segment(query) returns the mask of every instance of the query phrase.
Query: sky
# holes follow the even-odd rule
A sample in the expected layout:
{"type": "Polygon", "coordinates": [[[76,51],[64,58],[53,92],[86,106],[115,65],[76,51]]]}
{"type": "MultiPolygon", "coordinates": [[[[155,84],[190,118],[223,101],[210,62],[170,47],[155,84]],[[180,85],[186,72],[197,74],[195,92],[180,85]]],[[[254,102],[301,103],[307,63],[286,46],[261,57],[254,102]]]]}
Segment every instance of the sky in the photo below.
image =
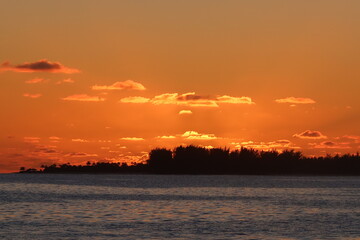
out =
{"type": "Polygon", "coordinates": [[[38,168],[43,165],[70,163],[81,164],[91,161],[124,162],[130,163],[146,161],[149,150],[158,147],[174,148],[179,145],[193,144],[206,147],[227,147],[233,150],[245,147],[267,150],[295,149],[307,156],[353,153],[360,151],[360,0],[325,0],[303,1],[273,0],[187,0],[183,1],[163,0],[103,0],[52,1],[44,0],[0,0],[0,172],[13,172],[23,166],[38,168]]]}

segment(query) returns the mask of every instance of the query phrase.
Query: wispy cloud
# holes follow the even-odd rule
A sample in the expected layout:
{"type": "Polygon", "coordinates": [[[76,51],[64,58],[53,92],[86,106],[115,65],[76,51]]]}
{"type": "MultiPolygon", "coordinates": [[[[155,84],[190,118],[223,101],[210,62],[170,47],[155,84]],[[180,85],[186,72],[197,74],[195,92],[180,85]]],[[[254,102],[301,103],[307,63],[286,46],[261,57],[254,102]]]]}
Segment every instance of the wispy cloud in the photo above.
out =
{"type": "Polygon", "coordinates": [[[239,148],[243,147],[256,149],[260,149],[266,151],[270,150],[279,149],[294,148],[292,149],[298,148],[290,141],[286,139],[280,139],[282,140],[278,140],[266,142],[261,142],[247,141],[238,143],[234,142],[230,144],[236,145],[235,146],[235,148],[239,148]]]}
{"type": "Polygon", "coordinates": [[[282,103],[299,104],[312,104],[316,103],[313,99],[309,98],[297,97],[286,97],[288,98],[277,99],[274,101],[278,103],[282,103]]]}
{"type": "Polygon", "coordinates": [[[100,102],[105,100],[105,99],[98,96],[90,96],[86,94],[75,94],[61,99],[63,100],[70,101],[74,101],[91,102],[100,102]]]}
{"type": "Polygon", "coordinates": [[[23,96],[29,98],[38,98],[42,96],[42,94],[36,94],[24,93],[23,96]]]}
{"type": "Polygon", "coordinates": [[[168,136],[158,136],[155,138],[164,139],[174,139],[177,137],[170,135],[168,136]]]}
{"type": "Polygon", "coordinates": [[[26,81],[25,82],[25,83],[30,84],[34,84],[39,83],[47,81],[46,80],[42,78],[32,78],[34,79],[30,79],[26,81]]]}
{"type": "Polygon", "coordinates": [[[26,62],[22,64],[14,65],[13,65],[8,62],[4,62],[0,67],[0,71],[4,71],[23,72],[41,72],[60,73],[64,73],[69,74],[76,73],[80,72],[80,70],[73,68],[66,67],[60,63],[58,62],[51,62],[45,59],[44,59],[34,62],[26,62]]]}
{"type": "Polygon", "coordinates": [[[127,103],[146,103],[150,101],[150,99],[148,98],[136,96],[132,97],[126,97],[121,99],[120,102],[127,103]]]}
{"type": "Polygon", "coordinates": [[[56,143],[60,142],[61,138],[60,137],[52,136],[50,137],[49,138],[50,142],[55,143],[56,143]]]}
{"type": "Polygon", "coordinates": [[[180,112],[179,110],[179,115],[189,115],[193,113],[191,110],[181,110],[180,112]]]}
{"type": "Polygon", "coordinates": [[[99,156],[97,154],[93,154],[82,152],[73,152],[65,154],[65,157],[79,158],[86,157],[95,157],[99,156]]]}
{"type": "Polygon", "coordinates": [[[216,100],[221,103],[241,104],[255,104],[250,97],[233,97],[226,95],[218,97],[217,98],[216,100]]]}
{"type": "Polygon", "coordinates": [[[79,139],[71,139],[72,142],[78,142],[82,143],[89,142],[89,140],[83,139],[77,138],[79,139]]]}
{"type": "Polygon", "coordinates": [[[324,135],[319,131],[318,131],[307,130],[299,134],[294,134],[293,137],[295,137],[303,139],[323,139],[328,138],[324,135]]]}
{"type": "Polygon", "coordinates": [[[122,140],[131,141],[143,141],[144,139],[143,138],[135,137],[125,137],[121,138],[122,140]]]}
{"type": "Polygon", "coordinates": [[[23,140],[24,138],[24,142],[29,143],[39,143],[40,142],[40,138],[38,137],[24,137],[23,140]]]}
{"type": "Polygon", "coordinates": [[[74,83],[75,81],[73,79],[69,78],[61,80],[60,80],[55,83],[57,84],[70,83],[74,83]]]}
{"type": "Polygon", "coordinates": [[[136,82],[132,80],[125,80],[127,81],[117,82],[113,83],[115,84],[109,85],[98,85],[92,86],[92,89],[95,90],[121,90],[125,89],[134,90],[145,90],[146,88],[140,83],[136,82]]]}
{"type": "Polygon", "coordinates": [[[339,143],[341,144],[331,141],[325,141],[318,144],[314,144],[314,148],[323,148],[340,149],[345,149],[352,148],[346,143],[339,143]]]}

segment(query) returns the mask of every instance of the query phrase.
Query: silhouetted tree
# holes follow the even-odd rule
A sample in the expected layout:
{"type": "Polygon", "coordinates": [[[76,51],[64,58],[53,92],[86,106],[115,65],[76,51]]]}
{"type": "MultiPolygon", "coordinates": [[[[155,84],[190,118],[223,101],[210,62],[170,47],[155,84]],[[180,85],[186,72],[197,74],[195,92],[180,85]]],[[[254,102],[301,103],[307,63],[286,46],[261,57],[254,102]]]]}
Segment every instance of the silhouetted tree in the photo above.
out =
{"type": "Polygon", "coordinates": [[[275,150],[267,151],[261,151],[249,148],[243,148],[232,151],[226,148],[218,148],[208,149],[198,146],[190,145],[188,146],[179,146],[172,150],[164,148],[157,148],[150,151],[149,158],[146,163],[133,163],[129,164],[119,162],[115,163],[109,162],[92,162],[88,161],[85,165],[73,165],[69,163],[59,165],[53,164],[49,166],[43,165],[41,170],[37,170],[32,168],[28,169],[21,167],[19,172],[24,173],[33,173],[37,172],[50,173],[158,173],[187,174],[325,174],[360,175],[360,158],[359,153],[355,154],[349,154],[321,157],[304,157],[301,152],[292,149],[279,152],[275,150]]]}

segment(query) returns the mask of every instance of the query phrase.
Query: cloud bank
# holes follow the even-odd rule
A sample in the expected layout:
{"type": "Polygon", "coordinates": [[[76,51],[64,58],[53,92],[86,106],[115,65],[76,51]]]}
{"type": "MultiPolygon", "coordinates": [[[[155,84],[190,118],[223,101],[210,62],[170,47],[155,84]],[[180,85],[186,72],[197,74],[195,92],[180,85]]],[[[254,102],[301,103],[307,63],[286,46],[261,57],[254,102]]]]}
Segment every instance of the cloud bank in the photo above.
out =
{"type": "Polygon", "coordinates": [[[119,102],[128,103],[151,103],[155,105],[177,105],[193,107],[219,107],[218,103],[241,104],[255,104],[250,97],[232,97],[227,95],[214,97],[197,95],[195,92],[190,92],[182,94],[174,93],[166,93],[156,96],[151,99],[150,98],[136,97],[130,97],[122,98],[119,102]]]}

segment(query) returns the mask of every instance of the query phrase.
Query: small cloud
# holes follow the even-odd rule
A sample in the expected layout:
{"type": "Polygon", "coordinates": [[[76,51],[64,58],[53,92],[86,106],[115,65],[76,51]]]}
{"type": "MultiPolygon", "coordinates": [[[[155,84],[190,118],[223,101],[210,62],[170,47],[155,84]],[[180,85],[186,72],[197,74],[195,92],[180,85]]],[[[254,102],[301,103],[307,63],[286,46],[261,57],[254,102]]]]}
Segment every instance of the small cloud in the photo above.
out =
{"type": "Polygon", "coordinates": [[[70,101],[76,101],[93,102],[100,102],[105,100],[105,99],[98,96],[90,96],[86,94],[75,94],[61,99],[63,100],[70,101]]]}
{"type": "Polygon", "coordinates": [[[202,134],[195,131],[187,131],[181,136],[183,137],[190,140],[214,140],[218,138],[213,134],[202,134]]]}
{"type": "Polygon", "coordinates": [[[358,143],[360,143],[360,136],[350,135],[344,135],[343,138],[350,140],[352,140],[358,143]]]}
{"type": "Polygon", "coordinates": [[[143,141],[144,139],[143,138],[135,137],[125,137],[121,138],[122,140],[131,141],[143,141]]]}
{"type": "Polygon", "coordinates": [[[99,155],[95,154],[91,154],[83,152],[72,152],[64,155],[66,156],[64,157],[72,157],[76,158],[81,157],[96,157],[99,155]]]}
{"type": "Polygon", "coordinates": [[[177,100],[178,94],[176,93],[166,93],[164,94],[158,95],[154,97],[151,101],[152,103],[156,105],[165,104],[177,104],[177,100]]]}
{"type": "Polygon", "coordinates": [[[291,148],[295,149],[298,148],[291,143],[291,141],[285,139],[281,139],[281,140],[272,141],[268,142],[260,142],[248,141],[242,142],[236,145],[236,143],[231,143],[237,146],[234,147],[238,148],[245,147],[249,148],[260,149],[266,151],[277,149],[282,149],[291,148]]]}
{"type": "Polygon", "coordinates": [[[318,131],[307,130],[299,134],[294,134],[293,137],[295,137],[303,139],[323,139],[328,138],[322,134],[322,133],[318,131]]]}
{"type": "Polygon", "coordinates": [[[188,93],[182,94],[177,96],[176,99],[176,103],[179,105],[186,105],[194,107],[218,107],[218,105],[215,100],[208,96],[206,96],[196,95],[195,92],[190,92],[188,93]]]}
{"type": "MultiPolygon", "coordinates": [[[[250,145],[255,143],[252,141],[245,141],[240,143],[242,145],[250,145]]],[[[235,144],[236,144],[236,143],[235,142],[235,144]]]]}
{"type": "Polygon", "coordinates": [[[164,139],[174,139],[177,137],[173,136],[169,135],[171,136],[159,136],[155,138],[164,139]]]}
{"type": "Polygon", "coordinates": [[[217,98],[216,100],[221,103],[241,104],[255,104],[250,97],[233,97],[226,95],[218,97],[217,98]]]}
{"type": "Polygon", "coordinates": [[[25,83],[30,84],[34,84],[39,83],[47,81],[46,80],[42,78],[35,78],[25,81],[25,83]]]}
{"type": "Polygon", "coordinates": [[[44,59],[34,62],[28,62],[21,64],[16,65],[12,65],[8,62],[4,62],[0,67],[0,71],[4,71],[23,72],[41,72],[60,73],[64,73],[69,74],[74,73],[78,73],[81,71],[77,69],[65,67],[65,66],[58,62],[51,62],[45,59],[44,59]]]}
{"type": "Polygon", "coordinates": [[[299,104],[312,104],[316,103],[313,99],[309,98],[295,97],[289,97],[281,99],[277,99],[274,101],[278,103],[282,103],[299,104]]]}
{"type": "Polygon", "coordinates": [[[351,147],[346,144],[342,143],[343,144],[338,144],[334,142],[330,141],[325,141],[318,144],[314,144],[314,148],[323,148],[340,149],[347,149],[351,147]]]}
{"type": "Polygon", "coordinates": [[[60,80],[55,83],[57,84],[70,83],[70,84],[76,82],[70,78],[68,78],[66,79],[60,80]]]}
{"type": "Polygon", "coordinates": [[[189,115],[193,113],[191,110],[181,110],[180,112],[179,110],[179,115],[189,115]]]}
{"type": "Polygon", "coordinates": [[[213,149],[214,147],[210,145],[206,146],[204,146],[204,148],[209,149],[213,149]]]}
{"type": "Polygon", "coordinates": [[[284,139],[280,140],[276,140],[275,143],[284,144],[288,144],[292,143],[288,140],[284,139]]]}
{"type": "Polygon", "coordinates": [[[113,83],[115,84],[109,85],[96,85],[91,88],[94,90],[121,90],[125,89],[134,90],[145,90],[146,88],[140,83],[130,80],[125,80],[127,81],[119,82],[121,81],[113,83]]]}
{"type": "Polygon", "coordinates": [[[42,94],[36,94],[24,93],[23,95],[24,97],[33,98],[38,98],[42,96],[42,94]]]}
{"type": "Polygon", "coordinates": [[[120,145],[122,144],[116,144],[115,146],[121,149],[126,149],[128,147],[124,146],[120,145]]]}
{"type": "Polygon", "coordinates": [[[50,136],[52,137],[49,137],[50,142],[56,143],[60,141],[61,139],[61,138],[54,136],[50,136]]]}
{"type": "Polygon", "coordinates": [[[82,142],[80,143],[90,142],[88,140],[84,139],[73,139],[70,141],[75,142],[82,142]]]}
{"type": "Polygon", "coordinates": [[[52,136],[48,138],[51,140],[60,140],[61,138],[60,137],[52,136]]]}
{"type": "Polygon", "coordinates": [[[127,103],[146,103],[150,101],[150,99],[148,98],[136,96],[134,97],[127,97],[120,99],[120,102],[127,103]]]}
{"type": "Polygon", "coordinates": [[[24,142],[29,143],[39,143],[40,142],[40,138],[38,137],[24,137],[23,140],[24,138],[24,142]]]}

